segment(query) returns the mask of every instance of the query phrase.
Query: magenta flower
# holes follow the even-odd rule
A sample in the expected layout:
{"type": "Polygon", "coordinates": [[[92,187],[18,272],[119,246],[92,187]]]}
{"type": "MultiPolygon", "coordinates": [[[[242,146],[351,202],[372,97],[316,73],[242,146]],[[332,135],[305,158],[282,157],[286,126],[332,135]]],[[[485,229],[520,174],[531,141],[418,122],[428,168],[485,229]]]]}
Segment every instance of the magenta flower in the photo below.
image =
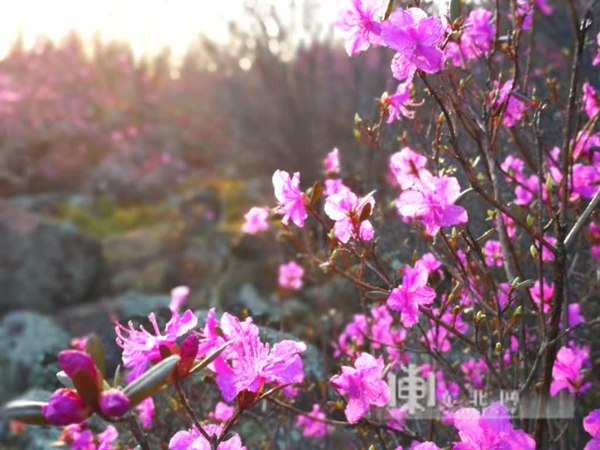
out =
{"type": "MultiPolygon", "coordinates": [[[[326,424],[326,423],[315,420],[303,415],[299,415],[296,422],[296,426],[303,428],[303,436],[309,437],[322,438],[331,430],[331,426],[326,424]]],[[[310,414],[313,417],[321,419],[325,419],[326,417],[324,413],[320,411],[320,408],[318,404],[314,404],[312,410],[310,414]]]]}
{"type": "Polygon", "coordinates": [[[190,293],[189,287],[185,286],[179,286],[171,289],[171,301],[169,305],[169,309],[173,312],[174,311],[178,311],[181,307],[188,297],[190,293]]]}
{"type": "Polygon", "coordinates": [[[269,209],[262,207],[252,207],[244,216],[245,222],[242,226],[241,230],[245,233],[250,234],[255,234],[261,231],[267,230],[269,227],[268,219],[269,217],[269,209]]]}
{"type": "Polygon", "coordinates": [[[116,441],[118,437],[118,431],[114,426],[110,425],[105,429],[105,431],[97,435],[98,443],[97,450],[113,450],[115,447],[111,444],[116,441]]]}
{"type": "MultiPolygon", "coordinates": [[[[512,177],[519,181],[523,180],[524,177],[523,174],[524,161],[509,154],[501,165],[502,170],[512,177]]],[[[511,177],[505,177],[506,181],[512,181],[511,177]]]]}
{"type": "Polygon", "coordinates": [[[91,356],[83,351],[73,350],[67,350],[60,352],[58,359],[60,368],[64,371],[69,378],[72,378],[75,373],[81,370],[87,372],[92,377],[93,381],[98,379],[98,371],[94,362],[91,356]]]}
{"type": "Polygon", "coordinates": [[[390,96],[388,96],[385,92],[381,100],[384,105],[387,105],[387,111],[389,115],[387,122],[389,124],[397,120],[402,120],[402,116],[409,119],[413,119],[416,112],[408,107],[414,107],[422,105],[424,101],[417,103],[412,100],[410,89],[413,82],[413,76],[409,76],[404,82],[398,85],[396,93],[390,96]]]}
{"type": "MultiPolygon", "coordinates": [[[[539,179],[537,175],[532,175],[526,178],[519,180],[521,184],[516,187],[515,190],[516,199],[515,199],[514,203],[521,206],[526,206],[530,204],[534,199],[537,194],[538,190],[538,185],[539,179]]],[[[545,193],[542,194],[545,196],[545,193]]]]}
{"type": "Polygon", "coordinates": [[[303,227],[307,214],[304,204],[303,196],[299,188],[300,182],[300,173],[295,173],[291,179],[288,172],[277,170],[273,175],[273,182],[275,195],[280,204],[273,210],[277,213],[283,215],[282,222],[287,225],[291,217],[292,222],[299,227],[303,227]]]}
{"type": "Polygon", "coordinates": [[[488,240],[483,248],[484,252],[486,265],[490,267],[495,267],[493,266],[501,267],[503,263],[503,255],[501,245],[499,241],[495,240],[488,240]]]}
{"type": "Polygon", "coordinates": [[[432,236],[439,231],[440,227],[466,223],[468,219],[467,213],[464,208],[453,204],[460,195],[460,187],[456,178],[443,176],[444,177],[422,176],[410,189],[403,192],[397,200],[396,205],[400,214],[410,218],[420,218],[426,226],[427,233],[432,236]]]}
{"type": "MultiPolygon", "coordinates": [[[[492,98],[496,99],[493,107],[498,108],[508,99],[508,103],[505,110],[503,118],[503,124],[509,127],[514,126],[523,116],[525,112],[529,107],[529,105],[525,101],[517,97],[514,93],[510,94],[513,89],[513,81],[511,80],[505,83],[499,91],[495,90],[492,93],[492,98]]],[[[495,81],[496,89],[499,84],[495,81]]]]}
{"type": "Polygon", "coordinates": [[[550,0],[535,0],[536,5],[543,14],[548,16],[552,14],[553,9],[552,5],[547,2],[550,0]]]}
{"type": "Polygon", "coordinates": [[[469,59],[475,59],[488,54],[495,34],[495,25],[493,22],[493,16],[492,12],[481,8],[477,8],[471,11],[464,24],[465,29],[461,38],[461,46],[464,56],[469,59]]]}
{"type": "Polygon", "coordinates": [[[584,382],[587,372],[583,366],[590,366],[589,353],[589,348],[585,347],[581,348],[572,345],[559,348],[553,368],[552,374],[553,380],[550,387],[550,395],[554,396],[563,389],[567,389],[573,396],[581,394],[592,386],[592,382],[584,382]]]}
{"type": "Polygon", "coordinates": [[[584,318],[581,314],[580,309],[580,303],[572,303],[568,305],[568,326],[571,327],[576,325],[586,320],[584,318]]]}
{"type": "Polygon", "coordinates": [[[143,428],[148,428],[153,424],[155,415],[155,405],[152,397],[148,397],[137,405],[134,409],[136,410],[136,414],[137,418],[141,421],[143,428]]]}
{"type": "Polygon", "coordinates": [[[227,422],[234,415],[235,411],[235,407],[227,404],[223,402],[218,402],[216,406],[215,405],[215,410],[209,413],[209,417],[222,422],[227,422]]]}
{"type": "Polygon", "coordinates": [[[348,323],[339,337],[334,354],[335,357],[339,357],[342,354],[350,356],[354,356],[354,352],[350,345],[353,344],[357,347],[363,346],[365,337],[368,336],[368,327],[367,316],[360,314],[354,314],[353,321],[348,323]]]}
{"type": "Polygon", "coordinates": [[[440,448],[434,443],[430,441],[426,442],[424,442],[417,445],[413,448],[410,450],[440,450],[440,448]]]}
{"type": "Polygon", "coordinates": [[[274,345],[272,349],[260,341],[258,327],[249,319],[242,323],[234,316],[225,312],[221,318],[220,324],[214,320],[207,324],[202,334],[203,338],[200,348],[199,354],[206,352],[221,342],[231,342],[224,352],[208,367],[217,374],[216,381],[226,402],[231,402],[241,392],[246,390],[255,393],[262,389],[263,385],[274,382],[280,384],[301,382],[304,376],[302,364],[299,354],[305,351],[306,347],[305,343],[285,340],[274,345]],[[218,325],[220,337],[218,341],[213,335],[218,325]]]}
{"type": "Polygon", "coordinates": [[[326,179],[325,182],[325,187],[323,191],[323,195],[327,197],[328,196],[344,192],[345,191],[350,191],[350,188],[344,185],[342,179],[326,179]]]}
{"type": "Polygon", "coordinates": [[[119,389],[112,388],[101,392],[99,399],[99,405],[103,414],[109,417],[122,417],[131,407],[130,401],[126,395],[119,389]]]}
{"type": "Polygon", "coordinates": [[[324,209],[328,217],[335,221],[333,229],[335,235],[338,240],[343,243],[347,243],[351,238],[365,241],[372,240],[374,233],[373,227],[369,220],[360,221],[360,217],[364,207],[368,202],[372,208],[376,205],[373,197],[366,198],[358,198],[352,191],[348,190],[327,197],[324,209]]]}
{"type": "Polygon", "coordinates": [[[90,406],[86,404],[82,398],[74,390],[63,388],[55,391],[50,398],[47,404],[42,405],[42,412],[47,421],[51,424],[57,426],[62,426],[79,423],[83,421],[92,414],[92,410],[90,406]]]}
{"type": "Polygon", "coordinates": [[[172,316],[165,328],[165,334],[162,335],[157,323],[154,313],[149,315],[149,319],[154,329],[154,334],[149,333],[141,325],[139,331],[134,329],[132,322],[129,322],[129,329],[117,322],[115,330],[117,337],[116,341],[117,345],[123,349],[123,353],[122,357],[125,368],[134,368],[127,376],[127,381],[131,382],[140,376],[146,369],[147,365],[151,362],[161,361],[160,346],[163,345],[172,348],[179,337],[184,335],[195,327],[197,323],[197,318],[191,310],[187,310],[181,317],[177,311],[172,311],[172,316]]]}
{"type": "Polygon", "coordinates": [[[339,174],[341,169],[340,170],[339,151],[337,148],[334,148],[327,156],[324,161],[324,167],[326,172],[332,174],[339,174]]]}
{"type": "Polygon", "coordinates": [[[399,185],[403,190],[408,189],[419,180],[422,173],[431,174],[425,169],[428,159],[424,156],[417,153],[407,146],[400,151],[391,155],[389,165],[391,171],[399,185]]]}
{"type": "Polygon", "coordinates": [[[302,266],[298,265],[295,261],[290,261],[289,263],[280,265],[279,270],[278,282],[280,286],[284,288],[288,288],[294,290],[300,290],[303,284],[302,279],[305,272],[302,266]]]}
{"type": "Polygon", "coordinates": [[[592,63],[594,66],[599,65],[600,65],[600,31],[597,36],[598,52],[598,53],[592,63]]]}
{"type": "Polygon", "coordinates": [[[590,413],[584,418],[583,422],[583,426],[586,432],[588,432],[592,437],[592,441],[591,439],[583,450],[600,450],[600,409],[596,409],[590,413]]]}
{"type": "MultiPolygon", "coordinates": [[[[169,450],[211,450],[213,447],[194,425],[191,430],[177,432],[171,439],[169,443],[169,450]]],[[[222,442],[217,446],[217,450],[247,450],[242,444],[241,438],[236,433],[229,439],[222,442]]],[[[220,437],[223,432],[223,425],[202,425],[203,430],[210,436],[215,436],[220,437]]]]}
{"type": "Polygon", "coordinates": [[[554,287],[553,283],[547,284],[545,280],[543,280],[543,285],[540,284],[539,280],[536,280],[533,287],[529,288],[530,293],[535,304],[540,308],[542,307],[542,286],[543,288],[543,310],[546,314],[549,310],[551,305],[553,295],[553,291],[554,287]]]}
{"type": "Polygon", "coordinates": [[[407,265],[404,269],[404,276],[402,285],[392,290],[387,300],[387,304],[391,310],[401,312],[401,321],[404,326],[409,328],[418,322],[419,310],[419,306],[429,307],[435,299],[435,290],[426,286],[429,274],[427,267],[418,261],[413,269],[407,265]]]}
{"type": "Polygon", "coordinates": [[[597,94],[593,86],[586,82],[583,86],[583,108],[590,119],[596,115],[600,110],[600,98],[597,94]]]}
{"type": "Polygon", "coordinates": [[[454,425],[458,431],[462,442],[454,443],[453,450],[483,450],[492,449],[535,450],[536,446],[535,440],[522,430],[515,430],[510,422],[510,417],[506,406],[499,402],[495,402],[485,409],[482,416],[478,410],[471,408],[463,408],[453,414],[454,425]]]}
{"type": "Polygon", "coordinates": [[[371,44],[376,45],[381,45],[381,24],[379,21],[380,17],[385,11],[387,4],[387,0],[349,0],[349,6],[340,11],[336,26],[346,33],[346,39],[345,48],[350,57],[369,48],[371,44]]]}
{"type": "Polygon", "coordinates": [[[348,395],[348,402],[345,411],[346,417],[349,423],[357,423],[365,414],[371,405],[383,407],[387,405],[390,398],[390,394],[388,384],[381,379],[384,368],[383,358],[381,356],[377,359],[367,353],[363,353],[355,362],[354,367],[342,366],[342,374],[333,376],[330,380],[330,384],[335,388],[343,395],[348,395]]]}
{"type": "Polygon", "coordinates": [[[418,69],[428,73],[436,73],[441,69],[445,56],[438,46],[444,38],[444,29],[440,19],[433,17],[428,17],[424,11],[418,8],[410,8],[406,9],[398,8],[392,14],[389,19],[382,24],[382,39],[386,45],[397,51],[392,61],[392,72],[397,79],[403,80],[409,77],[418,69]]]}

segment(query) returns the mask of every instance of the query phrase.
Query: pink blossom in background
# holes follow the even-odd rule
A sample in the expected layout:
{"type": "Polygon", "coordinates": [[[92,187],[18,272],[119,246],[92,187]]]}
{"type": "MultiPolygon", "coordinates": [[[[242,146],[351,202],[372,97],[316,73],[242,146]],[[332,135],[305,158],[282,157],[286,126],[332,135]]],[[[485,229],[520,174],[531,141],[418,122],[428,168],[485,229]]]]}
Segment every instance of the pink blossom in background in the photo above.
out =
{"type": "MultiPolygon", "coordinates": [[[[523,100],[511,92],[513,89],[513,81],[511,80],[505,83],[499,91],[492,91],[492,97],[496,100],[493,107],[498,108],[508,99],[508,103],[505,110],[503,118],[503,124],[509,127],[514,126],[523,116],[525,112],[530,106],[523,100]]],[[[496,89],[499,84],[495,81],[496,89]]]]}
{"type": "Polygon", "coordinates": [[[278,282],[281,287],[288,288],[294,290],[300,290],[303,284],[302,279],[304,275],[304,268],[293,261],[288,262],[290,263],[279,265],[279,271],[278,282]]]}
{"type": "Polygon", "coordinates": [[[387,303],[390,309],[401,313],[401,321],[404,326],[409,328],[418,322],[419,310],[419,306],[427,307],[431,305],[435,299],[435,290],[426,286],[429,274],[428,269],[421,263],[417,262],[414,268],[407,266],[404,269],[404,277],[402,283],[399,287],[392,290],[388,298],[387,303]]]}
{"type": "Polygon", "coordinates": [[[300,173],[295,173],[291,179],[288,172],[277,170],[274,174],[272,179],[274,187],[275,195],[280,204],[273,210],[278,214],[283,214],[282,222],[287,225],[290,219],[293,223],[299,227],[303,227],[307,214],[304,205],[303,197],[299,187],[300,183],[300,173]]]}
{"type": "Polygon", "coordinates": [[[539,280],[536,280],[533,287],[529,288],[530,293],[534,301],[539,308],[541,306],[542,288],[543,285],[543,310],[545,313],[549,311],[552,300],[554,289],[553,283],[547,284],[545,280],[543,280],[543,284],[541,286],[539,280]]]}
{"type": "Polygon", "coordinates": [[[336,194],[345,192],[346,191],[350,191],[350,188],[344,185],[342,179],[325,179],[325,187],[323,191],[323,195],[327,197],[328,196],[336,194]]]}
{"type": "Polygon", "coordinates": [[[244,216],[245,222],[242,226],[241,230],[245,233],[250,234],[255,234],[261,231],[268,230],[269,226],[268,217],[269,219],[269,209],[264,207],[252,207],[244,216]]]}
{"type": "Polygon", "coordinates": [[[587,444],[584,450],[600,450],[600,409],[596,409],[588,414],[583,421],[583,426],[586,432],[590,434],[592,438],[587,444]]]}
{"type": "MultiPolygon", "coordinates": [[[[574,145],[573,157],[576,159],[580,157],[580,156],[589,157],[591,149],[595,147],[600,149],[600,133],[593,133],[589,130],[581,130],[577,136],[576,141],[574,145]]],[[[593,156],[598,154],[595,152],[593,156]]],[[[598,162],[593,164],[598,165],[598,162]]]]}
{"type": "Polygon", "coordinates": [[[349,356],[354,356],[354,350],[350,348],[351,343],[359,347],[364,344],[365,336],[368,336],[368,325],[367,316],[360,314],[355,314],[353,320],[347,324],[343,331],[339,336],[334,354],[335,357],[339,357],[343,354],[349,356]]]}
{"type": "Polygon", "coordinates": [[[488,240],[483,248],[484,252],[486,265],[490,267],[501,267],[503,264],[503,257],[502,248],[500,242],[496,240],[488,240]]]}
{"type": "Polygon", "coordinates": [[[453,204],[460,195],[460,187],[456,178],[443,176],[444,177],[422,176],[410,189],[403,192],[397,200],[396,205],[400,214],[406,217],[415,218],[420,218],[426,226],[427,233],[432,236],[439,231],[440,227],[455,225],[467,222],[468,218],[466,210],[462,207],[453,204]]]}
{"type": "MultiPolygon", "coordinates": [[[[537,175],[532,175],[527,178],[520,180],[521,184],[515,187],[515,192],[516,198],[514,203],[521,206],[526,206],[530,204],[537,196],[539,191],[538,187],[539,179],[537,175]]],[[[545,198],[545,191],[543,195],[545,198]]],[[[544,186],[541,187],[544,189],[544,186]]]]}
{"type": "MultiPolygon", "coordinates": [[[[513,176],[518,182],[524,179],[523,172],[524,162],[522,159],[514,157],[513,155],[508,155],[504,161],[501,165],[501,169],[508,174],[513,176]]],[[[505,177],[506,181],[513,181],[509,176],[505,177]]]]}
{"type": "Polygon", "coordinates": [[[189,287],[185,286],[179,286],[171,290],[171,301],[169,305],[169,309],[173,312],[174,311],[178,311],[181,307],[189,295],[190,291],[189,287]]]}
{"type": "Polygon", "coordinates": [[[586,113],[590,119],[596,115],[600,110],[600,98],[593,86],[586,82],[583,86],[583,108],[586,113]]]}
{"type": "Polygon", "coordinates": [[[395,78],[403,80],[409,77],[418,69],[428,73],[437,73],[442,67],[445,56],[438,46],[444,38],[444,28],[440,19],[435,17],[428,17],[424,11],[418,8],[410,8],[406,9],[398,8],[391,15],[389,19],[382,24],[382,38],[385,44],[397,52],[392,61],[392,71],[395,78]]]}
{"type": "Polygon", "coordinates": [[[135,415],[141,422],[143,428],[148,428],[153,424],[155,415],[155,405],[152,397],[148,397],[140,403],[134,408],[136,412],[135,415]]]}
{"type": "Polygon", "coordinates": [[[589,359],[589,347],[577,347],[572,345],[570,346],[564,346],[559,349],[553,368],[552,373],[553,380],[550,387],[550,395],[554,396],[563,389],[567,389],[572,395],[577,395],[583,393],[591,387],[593,383],[584,381],[587,373],[584,366],[590,367],[591,363],[589,359]]]}
{"type": "MultiPolygon", "coordinates": [[[[439,325],[434,321],[430,319],[430,326],[425,335],[421,339],[422,342],[428,345],[433,349],[443,353],[451,350],[451,343],[449,338],[453,336],[447,329],[439,325]]],[[[463,321],[460,315],[457,315],[454,321],[454,326],[456,330],[464,334],[468,331],[468,324],[463,321]]],[[[434,309],[433,312],[436,317],[440,318],[443,323],[451,324],[453,320],[453,316],[452,312],[446,312],[440,317],[438,309],[434,309]]]]}
{"type": "Polygon", "coordinates": [[[495,34],[495,25],[493,22],[493,12],[482,8],[476,8],[471,11],[464,24],[465,29],[461,38],[461,45],[463,53],[468,59],[475,59],[488,54],[495,34]]]}
{"type": "Polygon", "coordinates": [[[484,360],[480,358],[477,359],[471,358],[469,360],[462,363],[460,367],[462,372],[464,375],[466,380],[471,384],[473,388],[478,389],[482,388],[484,385],[484,380],[483,376],[487,374],[489,370],[484,360]]]}
{"type": "Polygon", "coordinates": [[[369,220],[359,221],[362,212],[365,205],[369,203],[372,209],[375,205],[375,201],[372,196],[366,200],[356,196],[353,192],[348,190],[327,197],[324,208],[325,212],[329,218],[335,221],[333,229],[335,235],[338,240],[343,243],[347,243],[351,238],[366,241],[373,239],[374,231],[372,225],[369,220]]]}
{"type": "Polygon", "coordinates": [[[387,410],[392,419],[387,421],[388,426],[392,427],[398,430],[403,430],[407,422],[404,418],[409,411],[408,406],[404,406],[401,408],[391,408],[387,410]]]}
{"type": "Polygon", "coordinates": [[[406,147],[390,156],[389,167],[397,182],[403,190],[410,188],[413,184],[419,180],[421,173],[429,173],[425,168],[428,161],[427,157],[415,152],[410,147],[406,147]]]}
{"type": "Polygon", "coordinates": [[[216,405],[214,411],[209,412],[209,417],[219,421],[226,422],[234,415],[235,411],[235,407],[220,401],[216,405]]]}
{"type": "Polygon", "coordinates": [[[459,433],[461,441],[453,445],[453,450],[481,450],[494,449],[535,450],[536,446],[535,440],[522,430],[517,430],[513,428],[507,408],[501,402],[496,402],[485,408],[482,415],[478,410],[471,408],[463,408],[453,414],[453,423],[459,433]]]}
{"type": "Polygon", "coordinates": [[[139,330],[134,329],[132,321],[129,322],[129,328],[125,327],[118,322],[115,322],[116,326],[115,331],[117,335],[116,344],[123,349],[122,359],[124,368],[134,368],[127,376],[127,381],[131,382],[140,376],[145,371],[148,363],[162,360],[159,347],[162,345],[169,347],[174,347],[177,339],[192,330],[197,324],[197,318],[192,311],[188,309],[183,315],[180,315],[177,310],[172,311],[172,316],[165,328],[165,335],[162,334],[155,317],[154,313],[149,315],[149,320],[153,328],[154,334],[149,333],[141,325],[139,330]]]}
{"type": "Polygon", "coordinates": [[[535,0],[535,4],[541,12],[545,15],[551,15],[553,11],[553,7],[550,3],[551,0],[535,0]]]}
{"type": "Polygon", "coordinates": [[[113,426],[109,425],[103,432],[97,435],[98,441],[98,445],[97,450],[112,450],[117,448],[111,444],[118,439],[118,433],[117,429],[113,426]]]}
{"type": "Polygon", "coordinates": [[[346,39],[345,48],[350,57],[369,48],[371,44],[376,45],[381,45],[381,25],[380,20],[385,12],[387,4],[387,0],[348,0],[348,6],[340,11],[336,26],[346,33],[346,39]]]}
{"type": "MultiPolygon", "coordinates": [[[[331,430],[331,426],[322,422],[314,420],[306,416],[298,415],[296,422],[296,426],[303,428],[303,436],[309,437],[322,438],[331,430]]],[[[325,414],[320,410],[319,404],[314,404],[310,415],[315,418],[324,419],[326,418],[325,414]]]]}
{"type": "MultiPolygon", "coordinates": [[[[169,445],[169,450],[211,450],[213,447],[194,425],[190,430],[177,432],[170,440],[169,445]]],[[[241,438],[235,433],[231,438],[222,442],[217,446],[217,450],[247,450],[242,444],[241,438]]],[[[223,432],[223,425],[201,425],[208,436],[220,436],[223,432]]]]}
{"type": "Polygon", "coordinates": [[[342,366],[342,374],[333,376],[328,382],[343,395],[348,395],[348,402],[345,411],[346,417],[349,423],[356,423],[366,414],[371,405],[383,407],[387,405],[389,401],[390,395],[388,384],[381,379],[384,368],[384,362],[381,356],[377,359],[367,353],[363,353],[355,362],[354,367],[342,366]]]}
{"type": "Polygon", "coordinates": [[[339,174],[341,169],[340,170],[339,151],[337,148],[334,148],[327,156],[324,161],[324,168],[327,173],[335,174],[339,174]]]}
{"type": "Polygon", "coordinates": [[[440,268],[442,264],[436,257],[433,253],[425,253],[418,261],[428,269],[429,273],[436,272],[440,277],[444,275],[440,268]]]}
{"type": "Polygon", "coordinates": [[[522,23],[522,30],[528,30],[531,28],[533,17],[533,12],[534,12],[532,3],[528,0],[517,0],[517,16],[521,17],[522,23]]]}
{"type": "Polygon", "coordinates": [[[597,38],[598,52],[592,64],[595,66],[598,65],[600,65],[600,31],[597,36],[597,38]]]}
{"type": "Polygon", "coordinates": [[[572,303],[568,305],[568,326],[571,327],[577,325],[585,320],[580,311],[581,308],[579,303],[572,303]]]}
{"type": "Polygon", "coordinates": [[[396,93],[390,96],[388,96],[384,99],[384,103],[388,106],[387,111],[389,115],[386,123],[390,124],[397,120],[402,120],[402,116],[408,119],[413,119],[416,112],[408,107],[414,107],[422,105],[424,101],[417,103],[412,100],[410,89],[413,82],[413,76],[411,75],[402,83],[398,85],[396,93]]]}

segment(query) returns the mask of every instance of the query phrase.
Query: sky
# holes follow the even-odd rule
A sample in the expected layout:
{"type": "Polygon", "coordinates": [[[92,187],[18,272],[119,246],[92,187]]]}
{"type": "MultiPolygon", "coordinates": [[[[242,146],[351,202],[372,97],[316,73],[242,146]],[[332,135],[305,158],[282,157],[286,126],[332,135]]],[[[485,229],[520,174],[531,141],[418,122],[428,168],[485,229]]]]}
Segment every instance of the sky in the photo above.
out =
{"type": "MultiPolygon", "coordinates": [[[[181,56],[200,31],[219,42],[227,38],[227,22],[233,20],[242,24],[247,17],[243,12],[243,1],[248,2],[252,5],[258,2],[264,7],[275,3],[283,14],[290,10],[289,6],[292,0],[26,0],[3,2],[0,17],[0,58],[7,53],[20,29],[26,47],[30,48],[35,42],[37,35],[45,35],[57,41],[72,29],[87,37],[99,32],[104,40],[116,39],[130,42],[137,57],[154,54],[165,46],[169,46],[173,54],[181,56]]],[[[321,21],[329,22],[335,11],[336,0],[324,0],[319,15],[321,21]]]]}

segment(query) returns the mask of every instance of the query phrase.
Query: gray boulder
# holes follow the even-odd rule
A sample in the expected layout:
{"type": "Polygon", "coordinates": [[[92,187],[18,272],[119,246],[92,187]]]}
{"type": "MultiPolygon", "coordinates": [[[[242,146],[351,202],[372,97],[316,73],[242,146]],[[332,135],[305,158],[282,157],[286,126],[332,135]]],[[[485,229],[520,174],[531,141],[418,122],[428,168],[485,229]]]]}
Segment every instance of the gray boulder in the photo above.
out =
{"type": "Polygon", "coordinates": [[[90,295],[101,263],[101,250],[99,244],[93,239],[83,234],[70,224],[55,222],[33,213],[22,210],[8,202],[0,200],[0,311],[5,312],[15,309],[26,309],[41,312],[52,312],[60,307],[82,302],[90,295]]]}

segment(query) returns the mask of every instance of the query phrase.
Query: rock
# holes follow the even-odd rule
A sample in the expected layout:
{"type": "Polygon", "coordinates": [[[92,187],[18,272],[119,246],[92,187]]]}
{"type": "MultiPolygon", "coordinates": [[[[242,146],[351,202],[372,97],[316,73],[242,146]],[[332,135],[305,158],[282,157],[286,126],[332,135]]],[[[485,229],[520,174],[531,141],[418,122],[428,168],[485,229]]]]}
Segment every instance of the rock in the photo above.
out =
{"type": "Polygon", "coordinates": [[[22,210],[6,201],[0,201],[0,291],[2,295],[0,306],[3,313],[13,309],[25,309],[46,312],[56,311],[60,307],[81,302],[90,299],[101,263],[100,245],[95,240],[81,233],[70,224],[54,222],[39,215],[22,210]]]}
{"type": "Polygon", "coordinates": [[[60,351],[68,348],[69,338],[66,332],[53,321],[37,313],[16,311],[6,315],[0,323],[0,376],[0,404],[32,387],[38,387],[51,390],[59,386],[55,375],[59,370],[57,356],[60,351]]]}

